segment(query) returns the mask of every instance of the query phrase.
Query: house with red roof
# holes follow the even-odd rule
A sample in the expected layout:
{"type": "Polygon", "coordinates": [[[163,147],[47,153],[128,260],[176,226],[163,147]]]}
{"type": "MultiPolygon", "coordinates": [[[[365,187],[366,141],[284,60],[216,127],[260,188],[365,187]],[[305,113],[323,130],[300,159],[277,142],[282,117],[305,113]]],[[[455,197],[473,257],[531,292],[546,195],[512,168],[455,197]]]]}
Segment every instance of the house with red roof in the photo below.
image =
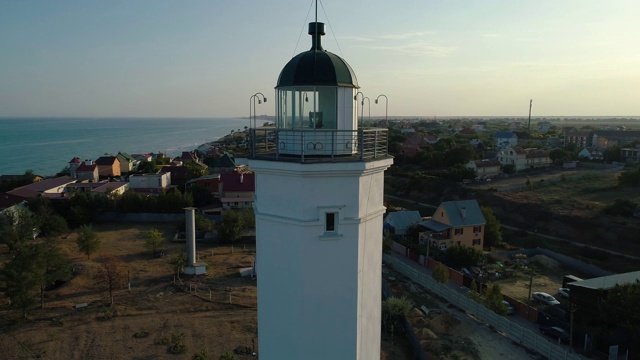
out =
{"type": "Polygon", "coordinates": [[[73,177],[80,181],[87,180],[93,182],[98,182],[99,178],[99,172],[97,164],[90,160],[85,160],[84,162],[80,163],[77,167],[74,172],[75,173],[73,177]]]}
{"type": "Polygon", "coordinates": [[[197,155],[194,151],[188,152],[190,151],[184,151],[180,157],[178,159],[184,162],[189,161],[198,162],[199,160],[197,155]]]}
{"type": "Polygon", "coordinates": [[[78,157],[74,157],[70,160],[68,164],[70,175],[71,177],[76,178],[76,171],[78,167],[82,164],[82,162],[78,157]]]}
{"type": "Polygon", "coordinates": [[[223,208],[223,210],[237,208],[243,208],[252,206],[255,194],[255,174],[251,172],[229,172],[220,175],[219,193],[223,208]]]}
{"type": "Polygon", "coordinates": [[[66,185],[76,182],[76,179],[69,176],[64,176],[60,177],[48,179],[19,187],[1,194],[0,195],[0,210],[17,204],[28,199],[49,194],[62,194],[66,185]]]}

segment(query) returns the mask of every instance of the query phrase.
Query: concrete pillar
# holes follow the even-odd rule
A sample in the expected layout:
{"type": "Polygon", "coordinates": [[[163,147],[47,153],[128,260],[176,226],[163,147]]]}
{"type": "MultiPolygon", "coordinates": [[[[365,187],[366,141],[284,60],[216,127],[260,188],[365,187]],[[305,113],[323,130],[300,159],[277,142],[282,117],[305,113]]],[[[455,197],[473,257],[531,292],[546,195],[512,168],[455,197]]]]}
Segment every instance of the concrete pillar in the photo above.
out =
{"type": "Polygon", "coordinates": [[[195,230],[195,212],[196,208],[190,207],[185,209],[186,235],[187,266],[191,266],[195,264],[196,260],[195,230]]]}

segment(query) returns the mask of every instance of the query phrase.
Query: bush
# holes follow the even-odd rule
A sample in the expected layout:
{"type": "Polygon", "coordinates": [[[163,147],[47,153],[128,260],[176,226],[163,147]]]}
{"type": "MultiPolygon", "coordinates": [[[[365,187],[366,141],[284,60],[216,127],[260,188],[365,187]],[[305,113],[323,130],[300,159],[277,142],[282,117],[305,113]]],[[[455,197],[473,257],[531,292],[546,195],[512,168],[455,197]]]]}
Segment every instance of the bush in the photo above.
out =
{"type": "Polygon", "coordinates": [[[174,354],[178,354],[185,353],[187,349],[186,346],[185,341],[185,337],[184,333],[180,333],[178,334],[172,334],[169,349],[168,347],[168,352],[174,354]]]}
{"type": "Polygon", "coordinates": [[[133,337],[136,338],[145,338],[149,336],[149,332],[145,331],[140,331],[142,332],[138,332],[134,333],[133,337]]]}
{"type": "Polygon", "coordinates": [[[613,204],[607,206],[603,209],[603,213],[608,215],[617,216],[627,217],[628,218],[633,216],[634,211],[638,205],[632,201],[625,199],[616,199],[613,204]]]}
{"type": "Polygon", "coordinates": [[[383,323],[385,327],[385,332],[388,329],[393,329],[398,326],[403,317],[410,311],[413,306],[412,302],[405,297],[399,298],[394,296],[387,299],[382,302],[382,317],[383,323]]]}
{"type": "Polygon", "coordinates": [[[236,360],[236,359],[235,355],[231,352],[225,352],[220,356],[219,360],[236,360]]]}
{"type": "Polygon", "coordinates": [[[208,354],[206,350],[207,349],[201,349],[200,351],[192,356],[192,360],[207,360],[208,358],[208,354]]]}
{"type": "Polygon", "coordinates": [[[100,321],[108,321],[112,319],[115,315],[115,313],[112,308],[105,308],[99,316],[98,314],[97,320],[100,321]]]}
{"type": "Polygon", "coordinates": [[[240,346],[235,349],[234,348],[234,353],[240,355],[251,355],[253,352],[251,348],[247,346],[240,346]]]}

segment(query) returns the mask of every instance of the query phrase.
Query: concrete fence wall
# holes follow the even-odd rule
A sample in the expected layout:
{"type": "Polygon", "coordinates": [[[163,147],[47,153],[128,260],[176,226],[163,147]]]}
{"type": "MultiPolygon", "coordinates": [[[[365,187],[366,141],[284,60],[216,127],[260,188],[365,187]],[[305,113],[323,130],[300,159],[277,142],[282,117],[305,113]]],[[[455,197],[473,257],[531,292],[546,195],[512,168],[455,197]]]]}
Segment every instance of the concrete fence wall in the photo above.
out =
{"type": "Polygon", "coordinates": [[[542,336],[511,321],[507,318],[499,315],[480,304],[474,301],[466,295],[436,281],[431,277],[408,264],[387,254],[383,254],[383,259],[386,263],[391,265],[396,270],[429,290],[439,296],[445,299],[453,305],[476,317],[480,321],[485,323],[513,341],[551,360],[578,360],[582,359],[578,355],[570,353],[553,342],[542,336]]]}
{"type": "Polygon", "coordinates": [[[177,213],[123,213],[107,212],[99,215],[96,220],[100,222],[173,222],[177,223],[185,221],[184,213],[175,214],[177,213]]]}

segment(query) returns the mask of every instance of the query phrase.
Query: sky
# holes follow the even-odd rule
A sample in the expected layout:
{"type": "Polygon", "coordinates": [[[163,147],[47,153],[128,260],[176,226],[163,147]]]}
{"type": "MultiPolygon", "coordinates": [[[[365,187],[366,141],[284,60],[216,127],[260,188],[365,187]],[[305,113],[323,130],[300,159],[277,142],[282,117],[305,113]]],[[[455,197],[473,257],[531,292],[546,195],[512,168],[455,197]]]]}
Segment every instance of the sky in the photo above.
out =
{"type": "MultiPolygon", "coordinates": [[[[374,116],[414,116],[435,117],[458,116],[528,116],[529,100],[533,99],[532,116],[640,116],[640,0],[595,1],[589,0],[472,1],[398,0],[323,0],[318,4],[318,21],[326,23],[326,34],[322,41],[324,49],[344,58],[356,73],[361,92],[371,101],[365,102],[364,114],[374,116]],[[387,95],[388,104],[373,101],[381,94],[387,95]]],[[[0,117],[249,117],[250,96],[261,91],[271,101],[257,106],[257,114],[275,115],[274,90],[280,71],[293,56],[312,47],[306,25],[315,19],[315,8],[312,0],[233,1],[215,0],[200,1],[128,0],[90,1],[0,0],[0,117]]]]}

